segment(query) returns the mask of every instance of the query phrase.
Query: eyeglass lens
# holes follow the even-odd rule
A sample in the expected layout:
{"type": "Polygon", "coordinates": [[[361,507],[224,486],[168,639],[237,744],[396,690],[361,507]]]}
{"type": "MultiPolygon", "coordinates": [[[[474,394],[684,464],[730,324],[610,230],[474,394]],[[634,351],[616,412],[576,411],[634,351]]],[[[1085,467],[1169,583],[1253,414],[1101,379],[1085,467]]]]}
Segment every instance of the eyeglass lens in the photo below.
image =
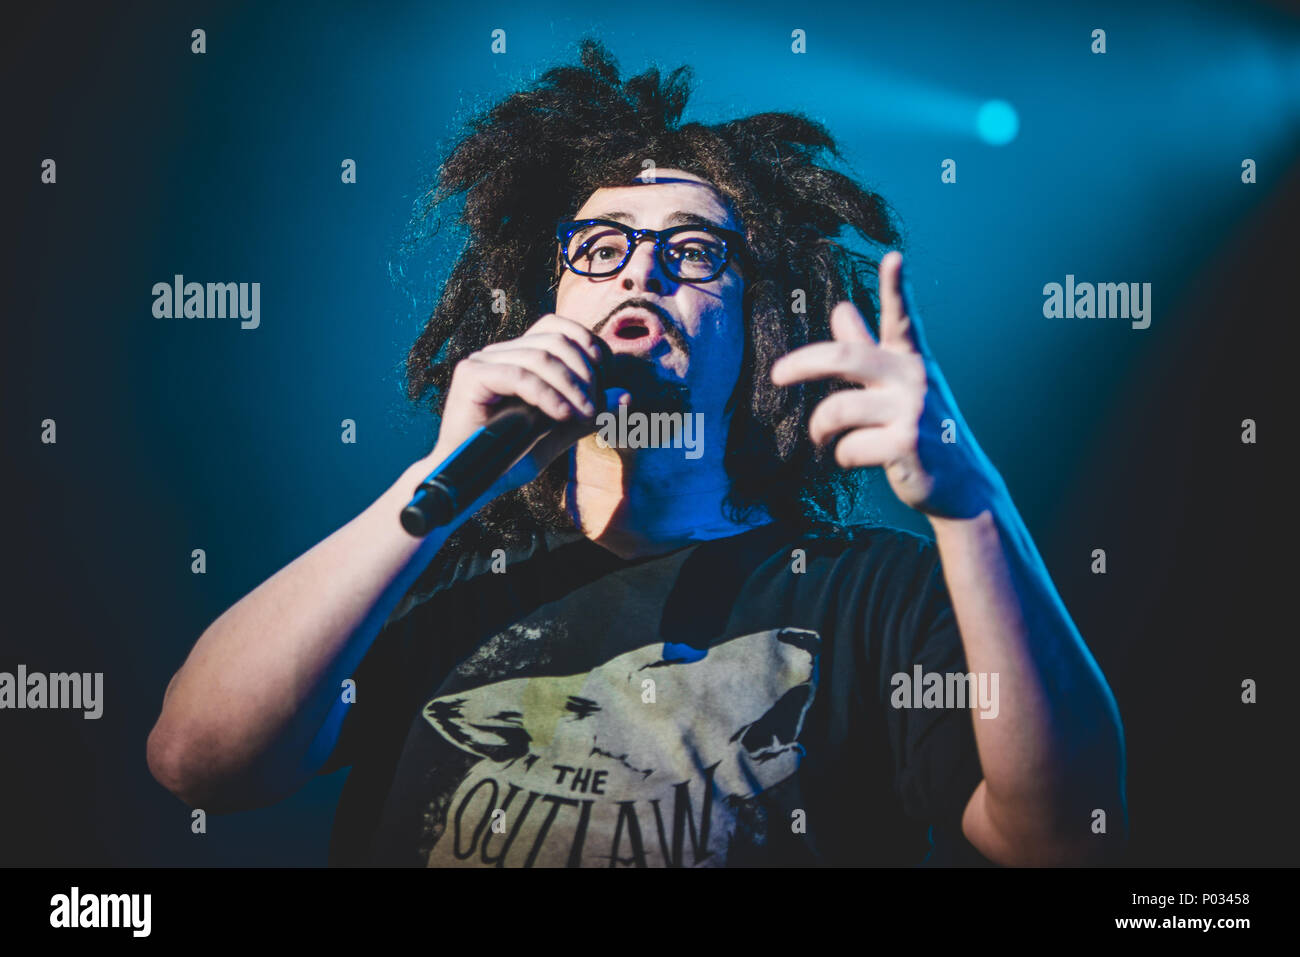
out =
{"type": "MultiPolygon", "coordinates": [[[[721,238],[705,230],[685,230],[674,233],[665,239],[664,257],[668,270],[677,278],[697,281],[711,279],[720,272],[726,260],[726,245],[721,238]]],[[[568,242],[567,254],[570,264],[583,273],[594,275],[608,275],[617,271],[629,255],[627,234],[612,227],[595,225],[577,231],[568,242]]]]}

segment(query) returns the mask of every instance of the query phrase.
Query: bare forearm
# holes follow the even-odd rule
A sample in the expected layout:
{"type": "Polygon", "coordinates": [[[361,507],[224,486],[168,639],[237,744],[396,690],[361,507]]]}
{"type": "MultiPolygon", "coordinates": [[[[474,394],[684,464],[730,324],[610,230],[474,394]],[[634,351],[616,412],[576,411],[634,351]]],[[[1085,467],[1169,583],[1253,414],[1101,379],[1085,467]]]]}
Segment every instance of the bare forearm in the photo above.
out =
{"type": "Polygon", "coordinates": [[[984,781],[973,805],[984,809],[985,844],[1001,845],[1004,858],[1035,857],[1042,861],[1071,858],[1077,849],[1098,845],[1090,828],[1097,808],[1105,811],[1111,833],[1126,831],[1123,790],[1124,763],[1122,731],[1115,700],[1055,589],[1041,559],[1009,497],[1000,494],[989,508],[970,519],[931,519],[970,671],[998,676],[999,699],[996,717],[972,716],[984,781]]]}

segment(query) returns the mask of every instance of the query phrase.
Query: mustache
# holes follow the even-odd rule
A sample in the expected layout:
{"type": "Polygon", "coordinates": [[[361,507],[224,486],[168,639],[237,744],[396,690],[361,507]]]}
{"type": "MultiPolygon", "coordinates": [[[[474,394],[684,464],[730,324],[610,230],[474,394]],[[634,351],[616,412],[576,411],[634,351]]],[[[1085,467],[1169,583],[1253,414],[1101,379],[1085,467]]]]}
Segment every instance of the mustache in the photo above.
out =
{"type": "Polygon", "coordinates": [[[658,317],[664,329],[665,337],[678,349],[688,356],[690,355],[689,345],[684,335],[670,314],[659,305],[644,299],[634,298],[625,301],[612,310],[592,328],[592,332],[598,336],[612,319],[619,313],[625,310],[634,308],[648,311],[658,317]]]}

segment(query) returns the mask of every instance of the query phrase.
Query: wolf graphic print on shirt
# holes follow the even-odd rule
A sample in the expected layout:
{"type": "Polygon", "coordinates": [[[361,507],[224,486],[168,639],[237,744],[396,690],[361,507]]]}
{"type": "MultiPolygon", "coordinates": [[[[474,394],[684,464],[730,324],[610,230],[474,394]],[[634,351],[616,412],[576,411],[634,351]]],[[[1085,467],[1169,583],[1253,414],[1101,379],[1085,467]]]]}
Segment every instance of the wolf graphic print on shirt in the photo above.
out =
{"type": "Polygon", "coordinates": [[[473,760],[463,778],[449,781],[429,812],[433,843],[427,866],[724,866],[737,819],[751,799],[796,773],[804,751],[798,737],[816,691],[820,636],[809,629],[781,628],[740,636],[703,651],[658,643],[622,654],[589,671],[571,675],[512,678],[432,699],[423,709],[423,716],[441,736],[473,760]]]}

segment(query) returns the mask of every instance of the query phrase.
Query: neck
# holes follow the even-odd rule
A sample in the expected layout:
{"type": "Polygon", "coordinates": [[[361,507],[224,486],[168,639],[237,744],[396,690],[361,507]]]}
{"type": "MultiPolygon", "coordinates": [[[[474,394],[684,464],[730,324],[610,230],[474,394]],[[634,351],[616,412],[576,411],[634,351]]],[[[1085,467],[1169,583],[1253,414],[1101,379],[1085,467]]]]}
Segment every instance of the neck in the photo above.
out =
{"type": "Polygon", "coordinates": [[[748,524],[735,523],[723,515],[723,506],[730,484],[719,456],[684,462],[682,449],[664,448],[623,449],[602,447],[589,435],[574,446],[569,482],[565,491],[565,510],[586,537],[622,558],[639,558],[672,551],[696,542],[735,535],[772,520],[764,514],[748,524]]]}

